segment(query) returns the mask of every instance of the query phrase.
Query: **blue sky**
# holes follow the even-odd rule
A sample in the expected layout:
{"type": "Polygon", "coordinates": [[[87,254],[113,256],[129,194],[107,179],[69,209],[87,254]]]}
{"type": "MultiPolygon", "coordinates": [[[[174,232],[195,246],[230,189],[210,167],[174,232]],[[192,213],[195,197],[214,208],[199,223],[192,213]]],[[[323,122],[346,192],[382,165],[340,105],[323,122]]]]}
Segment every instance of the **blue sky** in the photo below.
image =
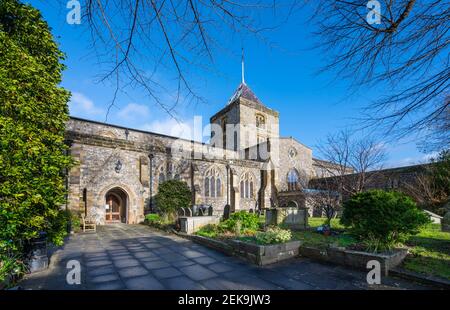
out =
{"type": "MultiPolygon", "coordinates": [[[[280,112],[280,131],[282,136],[292,136],[303,143],[313,148],[330,133],[350,126],[354,127],[361,108],[379,95],[376,90],[360,90],[355,93],[349,87],[349,81],[335,80],[332,73],[317,75],[316,72],[326,63],[320,51],[311,49],[315,41],[309,25],[305,22],[306,16],[296,14],[296,18],[291,20],[280,28],[266,35],[270,42],[275,43],[276,47],[270,46],[253,37],[238,38],[228,46],[226,53],[216,49],[214,56],[214,65],[211,71],[194,74],[191,80],[196,92],[206,99],[204,103],[182,105],[176,111],[181,126],[156,105],[139,89],[127,89],[127,94],[120,95],[108,119],[109,123],[168,134],[186,136],[195,115],[202,115],[203,125],[207,124],[210,116],[223,108],[241,81],[241,64],[240,53],[242,42],[245,48],[245,77],[247,83],[265,105],[280,112]]],[[[66,53],[66,61],[67,69],[64,73],[62,85],[73,93],[70,107],[71,115],[104,122],[107,108],[113,97],[114,88],[108,83],[99,83],[98,78],[105,69],[99,63],[92,50],[85,22],[80,25],[70,25],[66,23],[66,15],[69,10],[65,8],[64,1],[49,1],[29,0],[28,3],[41,10],[62,50],[66,53]]],[[[417,163],[425,160],[431,155],[420,153],[417,149],[413,138],[386,144],[388,155],[386,166],[399,166],[417,163]]],[[[169,104],[173,100],[173,93],[161,94],[161,99],[169,104]]],[[[157,72],[158,79],[167,81],[173,78],[163,72],[157,72]]]]}

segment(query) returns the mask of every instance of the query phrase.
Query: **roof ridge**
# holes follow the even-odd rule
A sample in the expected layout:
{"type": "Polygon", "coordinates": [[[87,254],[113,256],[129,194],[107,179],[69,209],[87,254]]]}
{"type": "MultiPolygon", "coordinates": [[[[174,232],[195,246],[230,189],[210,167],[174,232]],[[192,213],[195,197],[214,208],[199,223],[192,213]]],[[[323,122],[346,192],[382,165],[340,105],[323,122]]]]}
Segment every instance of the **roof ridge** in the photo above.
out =
{"type": "Polygon", "coordinates": [[[228,104],[230,104],[242,97],[243,98],[259,104],[264,105],[245,82],[242,82],[238,87],[230,99],[229,98],[228,104]]]}

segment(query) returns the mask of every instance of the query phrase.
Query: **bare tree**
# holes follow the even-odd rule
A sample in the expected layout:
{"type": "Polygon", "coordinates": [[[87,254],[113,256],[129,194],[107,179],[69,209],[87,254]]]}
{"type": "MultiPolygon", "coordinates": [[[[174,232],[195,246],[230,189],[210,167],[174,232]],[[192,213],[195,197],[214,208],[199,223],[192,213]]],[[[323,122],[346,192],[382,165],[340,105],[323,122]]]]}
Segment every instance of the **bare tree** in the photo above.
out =
{"type": "MultiPolygon", "coordinates": [[[[346,78],[352,80],[354,86],[378,89],[383,95],[380,100],[367,105],[363,119],[366,127],[381,128],[392,138],[403,137],[412,133],[423,133],[430,129],[437,120],[444,118],[448,120],[449,110],[449,100],[444,98],[448,95],[450,82],[449,53],[450,35],[449,31],[450,3],[444,0],[381,0],[377,1],[357,0],[338,0],[334,1],[318,0],[307,2],[315,9],[311,19],[317,24],[318,47],[325,52],[327,64],[324,69],[335,72],[339,78],[346,78]],[[380,3],[380,12],[376,13],[373,6],[376,2],[380,3]],[[370,17],[379,17],[379,23],[372,23],[370,17]]],[[[444,141],[448,143],[450,132],[442,131],[444,141]]]]}
{"type": "Polygon", "coordinates": [[[83,17],[88,26],[98,61],[106,69],[100,76],[100,81],[110,81],[116,87],[109,110],[114,106],[119,91],[125,92],[130,88],[140,88],[148,95],[150,99],[176,120],[175,109],[180,102],[204,102],[203,97],[199,95],[195,85],[194,75],[202,76],[201,72],[214,72],[214,55],[218,52],[224,54],[232,52],[226,48],[234,44],[240,51],[243,36],[250,35],[266,41],[264,33],[274,29],[284,22],[295,8],[297,0],[273,1],[249,0],[243,1],[209,0],[86,0],[83,17]],[[168,100],[161,99],[168,96],[172,97],[168,100]]]}
{"type": "Polygon", "coordinates": [[[340,194],[336,191],[335,186],[335,182],[331,179],[323,179],[323,181],[321,184],[320,190],[313,190],[308,192],[306,198],[308,206],[309,204],[313,209],[313,213],[319,212],[320,216],[325,215],[327,219],[326,225],[331,226],[331,220],[338,215],[341,205],[341,199],[340,194]]]}
{"type": "Polygon", "coordinates": [[[373,171],[380,170],[386,158],[385,148],[371,136],[356,139],[349,132],[344,130],[334,134],[328,135],[325,141],[319,144],[317,148],[322,158],[326,161],[319,161],[318,164],[328,178],[324,178],[319,181],[321,185],[325,184],[327,189],[332,188],[340,193],[344,198],[364,190],[371,179],[376,177],[377,173],[367,173],[373,171]]]}
{"type": "Polygon", "coordinates": [[[418,146],[425,152],[429,152],[437,150],[444,150],[450,147],[450,142],[450,105],[447,104],[450,102],[450,96],[447,96],[446,101],[447,101],[445,110],[443,114],[436,118],[428,124],[428,128],[425,133],[423,141],[418,146]]]}
{"type": "Polygon", "coordinates": [[[443,151],[435,158],[431,159],[430,163],[423,165],[421,171],[417,173],[414,177],[402,182],[402,190],[413,198],[420,205],[425,208],[433,211],[442,215],[446,212],[442,207],[449,200],[450,194],[450,152],[448,151],[443,151]]]}

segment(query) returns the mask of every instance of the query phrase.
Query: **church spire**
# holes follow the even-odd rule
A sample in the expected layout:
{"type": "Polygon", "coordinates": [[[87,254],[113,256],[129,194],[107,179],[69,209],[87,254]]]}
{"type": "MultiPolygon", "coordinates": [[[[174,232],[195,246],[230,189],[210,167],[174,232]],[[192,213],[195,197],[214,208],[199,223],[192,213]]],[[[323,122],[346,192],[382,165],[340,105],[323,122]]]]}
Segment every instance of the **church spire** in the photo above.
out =
{"type": "Polygon", "coordinates": [[[244,48],[242,48],[242,60],[241,58],[242,66],[242,82],[241,80],[242,84],[246,85],[244,84],[246,84],[245,81],[245,70],[244,55],[244,48]]]}

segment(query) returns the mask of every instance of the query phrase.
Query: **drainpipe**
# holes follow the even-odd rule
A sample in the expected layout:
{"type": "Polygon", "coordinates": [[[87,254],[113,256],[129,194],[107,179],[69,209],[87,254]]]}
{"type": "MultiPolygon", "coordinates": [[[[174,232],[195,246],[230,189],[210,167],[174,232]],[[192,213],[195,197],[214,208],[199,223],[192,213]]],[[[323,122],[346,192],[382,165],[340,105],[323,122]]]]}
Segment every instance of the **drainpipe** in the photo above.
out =
{"type": "Polygon", "coordinates": [[[153,211],[152,208],[153,203],[152,194],[153,183],[152,180],[153,160],[154,156],[151,152],[148,156],[149,158],[149,178],[150,176],[149,183],[149,210],[150,212],[153,211]]]}
{"type": "Polygon", "coordinates": [[[228,163],[226,166],[227,172],[226,183],[227,181],[227,205],[229,205],[229,171],[230,167],[228,163]]]}
{"type": "MultiPolygon", "coordinates": [[[[66,212],[68,210],[69,198],[69,177],[70,169],[67,168],[66,167],[64,172],[65,174],[65,208],[66,212]]],[[[65,155],[67,156],[71,156],[71,148],[73,141],[69,140],[66,140],[65,142],[68,148],[64,151],[65,155]]]]}

